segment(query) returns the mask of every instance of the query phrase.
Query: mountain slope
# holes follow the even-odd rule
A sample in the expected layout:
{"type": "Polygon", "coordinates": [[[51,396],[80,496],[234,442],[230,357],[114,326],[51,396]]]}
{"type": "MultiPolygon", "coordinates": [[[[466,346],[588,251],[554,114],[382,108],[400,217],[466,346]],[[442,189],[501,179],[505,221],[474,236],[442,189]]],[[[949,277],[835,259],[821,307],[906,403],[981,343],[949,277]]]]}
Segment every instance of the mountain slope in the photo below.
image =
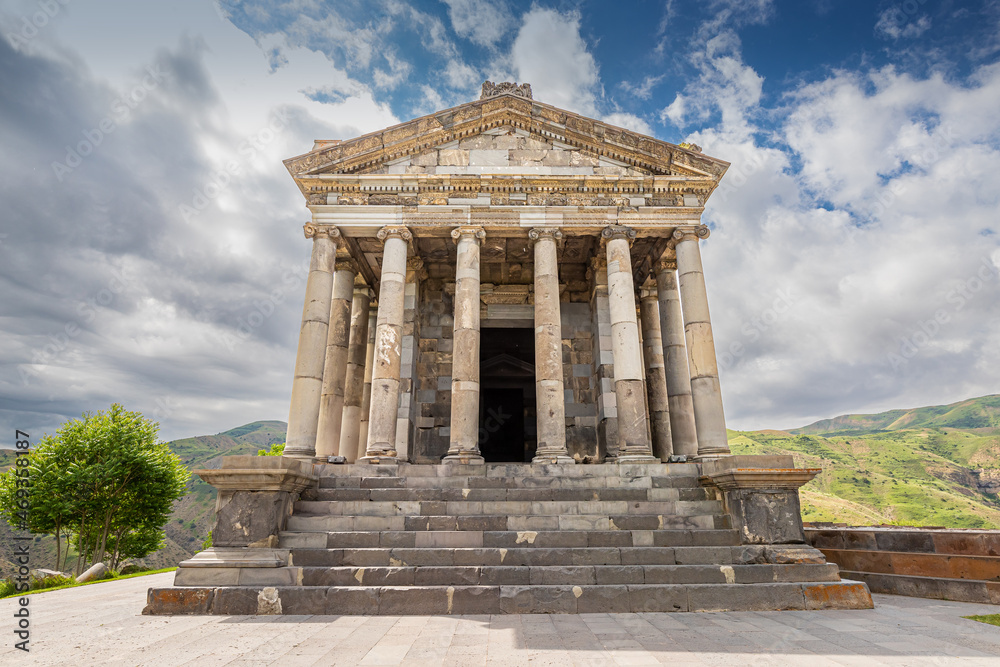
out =
{"type": "Polygon", "coordinates": [[[923,407],[906,410],[895,410],[874,414],[849,414],[819,421],[789,432],[796,434],[866,433],[907,429],[934,428],[975,429],[995,429],[1000,427],[1000,394],[970,399],[947,405],[923,407]]]}
{"type": "Polygon", "coordinates": [[[752,432],[730,432],[730,445],[734,454],[792,454],[798,466],[823,468],[823,473],[801,489],[803,516],[806,521],[831,521],[852,524],[888,523],[923,526],[933,525],[961,528],[1000,528],[1000,429],[942,427],[882,430],[866,433],[840,431],[821,435],[796,434],[778,431],[752,432]]]}

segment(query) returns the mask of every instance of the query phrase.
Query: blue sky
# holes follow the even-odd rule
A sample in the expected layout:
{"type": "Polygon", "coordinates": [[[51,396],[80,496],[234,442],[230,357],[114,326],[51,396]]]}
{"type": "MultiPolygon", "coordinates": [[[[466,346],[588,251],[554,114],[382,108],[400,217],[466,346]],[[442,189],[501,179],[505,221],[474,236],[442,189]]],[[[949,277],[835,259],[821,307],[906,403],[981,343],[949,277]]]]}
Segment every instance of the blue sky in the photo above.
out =
{"type": "Polygon", "coordinates": [[[280,160],[307,151],[315,138],[348,138],[476,98],[483,79],[529,82],[539,100],[674,142],[691,141],[733,165],[705,212],[714,232],[703,248],[728,421],[733,428],[793,427],[836,414],[943,403],[998,391],[1000,364],[1000,1],[708,0],[704,2],[524,2],[366,0],[136,3],[123,0],[11,0],[0,2],[0,284],[0,425],[49,433],[63,420],[120,400],[161,420],[166,438],[218,432],[255,419],[286,419],[308,246],[300,232],[308,212],[280,160]]]}

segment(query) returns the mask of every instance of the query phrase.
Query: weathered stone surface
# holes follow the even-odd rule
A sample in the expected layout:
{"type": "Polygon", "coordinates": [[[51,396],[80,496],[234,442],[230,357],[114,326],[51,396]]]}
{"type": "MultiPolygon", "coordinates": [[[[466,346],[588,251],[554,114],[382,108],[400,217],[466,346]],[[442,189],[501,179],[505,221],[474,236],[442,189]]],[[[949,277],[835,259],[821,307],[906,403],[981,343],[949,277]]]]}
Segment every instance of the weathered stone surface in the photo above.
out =
{"type": "Polygon", "coordinates": [[[221,547],[276,546],[278,534],[283,527],[290,510],[291,497],[287,491],[235,491],[237,492],[220,492],[215,526],[213,528],[213,544],[221,547]]]}
{"type": "Polygon", "coordinates": [[[211,613],[215,592],[215,588],[162,588],[164,589],[150,588],[147,594],[147,604],[142,613],[146,615],[203,615],[211,613]]]}
{"type": "Polygon", "coordinates": [[[572,586],[500,586],[500,605],[501,613],[529,614],[534,613],[550,614],[559,613],[577,613],[577,601],[579,596],[575,593],[572,586]]]}
{"type": "Polygon", "coordinates": [[[803,584],[802,588],[806,609],[872,609],[874,605],[867,585],[863,583],[845,581],[836,583],[822,584],[803,584]]]}

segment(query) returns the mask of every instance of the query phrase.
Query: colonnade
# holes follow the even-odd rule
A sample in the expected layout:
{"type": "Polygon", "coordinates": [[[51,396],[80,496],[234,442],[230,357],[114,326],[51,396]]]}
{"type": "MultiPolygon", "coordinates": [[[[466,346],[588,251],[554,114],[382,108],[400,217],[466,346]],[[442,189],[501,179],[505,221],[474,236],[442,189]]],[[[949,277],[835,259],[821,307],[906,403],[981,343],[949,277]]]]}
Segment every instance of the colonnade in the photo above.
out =
{"type": "MultiPolygon", "coordinates": [[[[613,459],[621,463],[655,463],[673,454],[705,460],[729,454],[713,337],[698,240],[708,237],[707,226],[677,227],[664,258],[654,266],[655,288],[643,290],[637,307],[630,247],[637,233],[627,226],[613,225],[602,229],[601,239],[606,257],[618,440],[613,459]]],[[[358,269],[350,259],[335,258],[341,239],[338,229],[307,224],[305,231],[313,246],[293,384],[285,455],[303,458],[343,455],[349,461],[375,464],[396,462],[397,407],[399,403],[406,267],[412,248],[412,233],[404,226],[386,226],[377,232],[383,251],[377,312],[371,313],[371,291],[355,284],[358,269]]],[[[562,232],[555,227],[529,229],[534,261],[534,327],[536,384],[537,450],[533,463],[573,464],[566,442],[558,256],[562,232]]],[[[443,463],[483,463],[478,447],[480,379],[480,250],[488,231],[478,226],[459,226],[451,232],[457,246],[449,449],[443,463]]]]}

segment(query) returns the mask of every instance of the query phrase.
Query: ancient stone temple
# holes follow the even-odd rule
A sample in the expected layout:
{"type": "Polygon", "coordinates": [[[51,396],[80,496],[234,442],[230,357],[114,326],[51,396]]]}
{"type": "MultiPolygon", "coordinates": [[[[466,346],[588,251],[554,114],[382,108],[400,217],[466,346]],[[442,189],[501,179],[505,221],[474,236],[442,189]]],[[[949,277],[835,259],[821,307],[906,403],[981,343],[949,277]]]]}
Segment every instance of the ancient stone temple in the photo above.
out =
{"type": "Polygon", "coordinates": [[[481,99],[348,141],[317,141],[310,152],[284,162],[311,211],[304,230],[312,252],[291,393],[286,449],[283,457],[226,457],[220,469],[198,472],[219,490],[214,546],[181,564],[172,589],[151,589],[147,613],[319,614],[475,613],[855,608],[872,606],[865,584],[841,581],[837,567],[804,542],[797,489],[820,471],[795,469],[790,457],[730,456],[700,247],[710,233],[700,216],[729,163],[705,155],[693,144],[672,145],[535,101],[527,85],[485,83],[481,99]]]}

